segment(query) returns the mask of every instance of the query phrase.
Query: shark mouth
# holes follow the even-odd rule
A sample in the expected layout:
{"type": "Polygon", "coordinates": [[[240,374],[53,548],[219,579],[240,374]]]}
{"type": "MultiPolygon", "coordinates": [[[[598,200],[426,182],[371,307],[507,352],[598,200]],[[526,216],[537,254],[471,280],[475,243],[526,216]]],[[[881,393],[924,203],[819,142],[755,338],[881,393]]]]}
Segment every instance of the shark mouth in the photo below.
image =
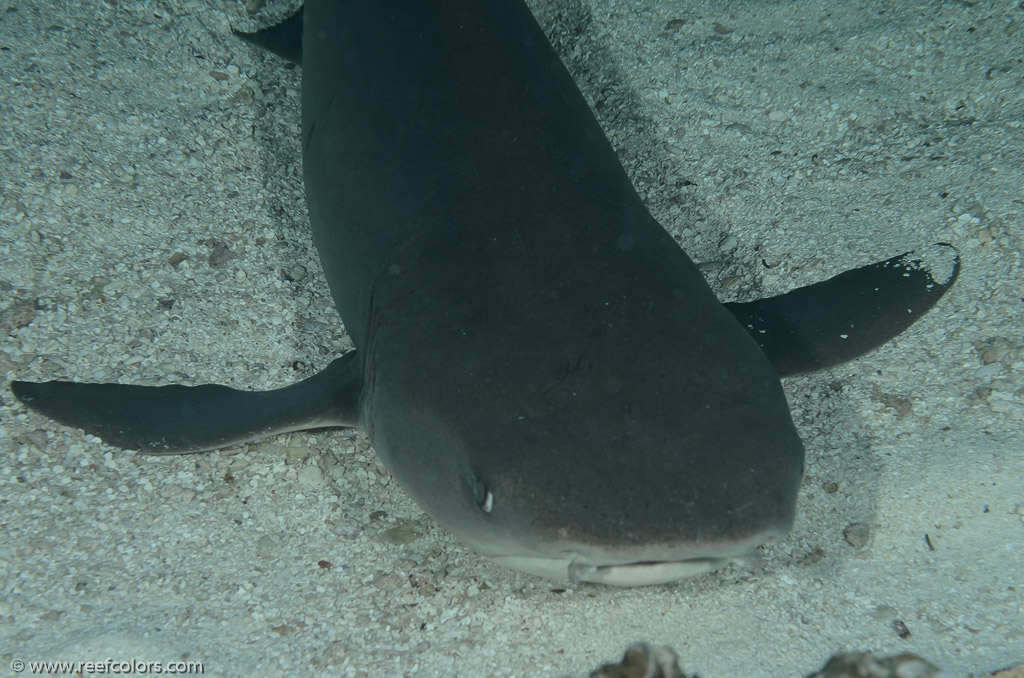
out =
{"type": "Polygon", "coordinates": [[[702,558],[674,561],[650,561],[605,565],[593,564],[581,558],[577,558],[568,565],[568,577],[571,582],[589,582],[615,586],[641,586],[662,584],[692,577],[715,570],[737,559],[731,558],[702,558]]]}

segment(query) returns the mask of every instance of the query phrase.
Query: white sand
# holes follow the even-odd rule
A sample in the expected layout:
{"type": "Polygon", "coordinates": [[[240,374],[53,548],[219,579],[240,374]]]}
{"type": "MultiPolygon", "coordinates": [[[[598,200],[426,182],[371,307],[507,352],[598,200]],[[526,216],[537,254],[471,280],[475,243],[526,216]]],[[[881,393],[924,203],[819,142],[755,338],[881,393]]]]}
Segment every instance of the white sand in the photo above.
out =
{"type": "MultiPolygon", "coordinates": [[[[729,570],[674,585],[637,590],[556,586],[483,561],[429,521],[382,470],[365,440],[349,431],[300,433],[210,455],[156,458],[124,453],[26,410],[0,390],[0,654],[3,660],[202,660],[209,675],[581,676],[637,640],[672,645],[687,669],[707,678],[802,677],[839,650],[914,651],[958,673],[995,668],[1024,659],[1024,376],[1021,250],[1024,179],[1024,13],[1016,2],[918,3],[736,3],[650,2],[540,3],[537,13],[567,59],[653,212],[698,262],[720,261],[710,280],[727,300],[775,294],[937,240],[953,241],[963,252],[963,273],[953,292],[909,332],[858,362],[784,383],[809,457],[795,533],[766,550],[763,571],[729,570]],[[855,550],[842,535],[855,522],[871,528],[866,546],[855,550]],[[898,618],[912,634],[901,640],[892,623],[898,618]],[[730,235],[738,245],[724,254],[717,246],[730,235]],[[984,364],[977,342],[992,344],[984,364]]],[[[228,31],[245,17],[241,2],[57,2],[23,0],[0,9],[0,244],[2,248],[0,370],[9,379],[70,378],[138,383],[218,382],[255,390],[290,383],[322,367],[347,344],[311,247],[299,176],[298,73],[238,42],[228,31]],[[219,242],[235,256],[211,267],[219,242]]]]}

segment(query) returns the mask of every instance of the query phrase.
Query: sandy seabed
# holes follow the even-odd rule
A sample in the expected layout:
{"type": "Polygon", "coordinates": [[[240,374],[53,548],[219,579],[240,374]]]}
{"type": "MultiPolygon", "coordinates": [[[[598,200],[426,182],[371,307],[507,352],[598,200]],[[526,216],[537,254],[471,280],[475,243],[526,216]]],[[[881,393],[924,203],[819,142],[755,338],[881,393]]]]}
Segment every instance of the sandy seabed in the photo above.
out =
{"type": "MultiPolygon", "coordinates": [[[[796,526],[789,538],[765,548],[762,569],[732,568],[673,585],[630,590],[553,584],[483,561],[427,518],[382,469],[366,439],[350,431],[296,433],[213,454],[157,458],[122,452],[28,411],[0,389],[0,655],[3,660],[200,661],[209,675],[577,676],[619,656],[636,639],[675,647],[685,670],[709,678],[803,676],[843,649],[917,653],[959,675],[1020,663],[1024,653],[1024,348],[1021,256],[1024,166],[1024,9],[1016,2],[839,3],[535,2],[532,7],[597,113],[642,197],[728,301],[776,294],[934,241],[951,241],[964,257],[960,281],[929,315],[893,342],[857,362],[783,383],[809,457],[796,526]]],[[[240,1],[26,2],[0,9],[0,249],[0,370],[8,380],[63,378],[149,384],[214,382],[262,390],[302,379],[350,347],[323,281],[306,222],[300,173],[298,71],[239,42],[229,28],[254,25],[240,1]]]]}

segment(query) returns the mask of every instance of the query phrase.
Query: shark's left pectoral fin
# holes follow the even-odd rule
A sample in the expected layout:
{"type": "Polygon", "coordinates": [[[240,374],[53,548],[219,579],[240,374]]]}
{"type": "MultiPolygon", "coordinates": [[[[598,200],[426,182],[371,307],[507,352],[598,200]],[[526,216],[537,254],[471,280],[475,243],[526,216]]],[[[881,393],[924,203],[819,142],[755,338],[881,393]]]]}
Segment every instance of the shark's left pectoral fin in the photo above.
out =
{"type": "Polygon", "coordinates": [[[956,248],[944,243],[938,243],[917,251],[908,252],[887,260],[845,272],[823,282],[803,287],[782,295],[743,303],[724,304],[760,346],[782,377],[826,368],[854,359],[885,343],[903,331],[930,309],[954,283],[959,273],[960,261],[956,248]]]}
{"type": "Polygon", "coordinates": [[[112,445],[157,454],[199,452],[289,431],[325,427],[357,425],[359,396],[361,392],[361,367],[354,351],[332,362],[321,372],[301,382],[272,391],[250,392],[213,384],[194,386],[171,385],[155,387],[58,381],[39,383],[16,381],[10,384],[14,395],[28,406],[63,424],[80,428],[112,445]]]}
{"type": "Polygon", "coordinates": [[[235,35],[257,46],[265,49],[291,62],[301,65],[304,12],[304,7],[300,6],[294,14],[277,24],[253,33],[233,31],[235,35]]]}

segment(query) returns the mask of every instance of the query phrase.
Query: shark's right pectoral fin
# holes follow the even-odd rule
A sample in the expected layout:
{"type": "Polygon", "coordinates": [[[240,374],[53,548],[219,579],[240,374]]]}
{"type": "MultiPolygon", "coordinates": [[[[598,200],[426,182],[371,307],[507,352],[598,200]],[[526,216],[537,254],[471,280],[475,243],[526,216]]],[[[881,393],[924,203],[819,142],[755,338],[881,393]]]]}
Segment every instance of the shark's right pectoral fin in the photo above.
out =
{"type": "Polygon", "coordinates": [[[353,351],[333,362],[321,372],[297,384],[266,392],[242,391],[220,385],[181,386],[173,385],[156,387],[53,381],[42,383],[15,381],[11,386],[14,395],[29,407],[63,424],[77,427],[115,446],[157,454],[197,452],[209,450],[289,431],[326,427],[357,426],[362,383],[361,362],[353,351]]]}
{"type": "Polygon", "coordinates": [[[797,289],[783,295],[742,303],[724,304],[759,345],[778,372],[783,377],[827,368],[856,358],[882,345],[903,331],[932,308],[953,285],[959,273],[960,259],[956,249],[947,243],[937,243],[927,247],[842,273],[828,280],[797,289]]]}

